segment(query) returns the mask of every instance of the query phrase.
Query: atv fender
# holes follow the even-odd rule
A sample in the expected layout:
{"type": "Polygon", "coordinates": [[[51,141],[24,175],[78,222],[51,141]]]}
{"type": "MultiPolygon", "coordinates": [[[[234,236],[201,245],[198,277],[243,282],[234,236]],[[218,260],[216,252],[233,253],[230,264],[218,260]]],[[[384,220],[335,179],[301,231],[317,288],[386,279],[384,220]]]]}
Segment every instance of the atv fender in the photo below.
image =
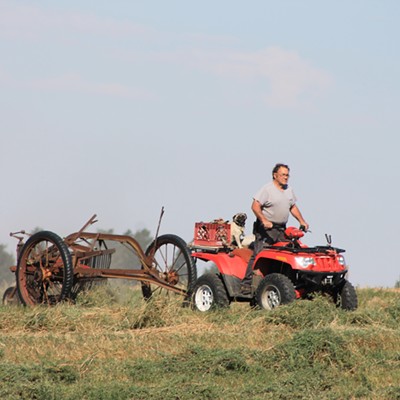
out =
{"type": "MultiPolygon", "coordinates": [[[[210,261],[214,262],[219,271],[223,275],[228,275],[236,277],[240,279],[240,280],[244,278],[247,266],[247,260],[241,256],[234,254],[234,252],[228,253],[215,253],[197,252],[192,253],[192,257],[200,259],[204,261],[210,261]]],[[[251,256],[251,250],[250,253],[251,256]]]]}

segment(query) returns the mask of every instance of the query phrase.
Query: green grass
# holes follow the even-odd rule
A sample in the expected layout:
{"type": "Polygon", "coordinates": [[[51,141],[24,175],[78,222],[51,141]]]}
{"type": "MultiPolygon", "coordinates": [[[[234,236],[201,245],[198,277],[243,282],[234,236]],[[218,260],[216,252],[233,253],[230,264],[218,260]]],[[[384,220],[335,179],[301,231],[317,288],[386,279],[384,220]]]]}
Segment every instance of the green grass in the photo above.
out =
{"type": "Polygon", "coordinates": [[[0,399],[235,399],[400,399],[400,291],[378,289],[358,289],[360,308],[352,313],[336,309],[328,299],[318,296],[312,301],[298,301],[270,312],[252,309],[246,304],[232,304],[229,309],[202,314],[183,307],[174,299],[145,302],[141,299],[140,291],[104,286],[80,296],[76,304],[60,304],[54,307],[27,308],[15,306],[0,306],[0,399]]]}

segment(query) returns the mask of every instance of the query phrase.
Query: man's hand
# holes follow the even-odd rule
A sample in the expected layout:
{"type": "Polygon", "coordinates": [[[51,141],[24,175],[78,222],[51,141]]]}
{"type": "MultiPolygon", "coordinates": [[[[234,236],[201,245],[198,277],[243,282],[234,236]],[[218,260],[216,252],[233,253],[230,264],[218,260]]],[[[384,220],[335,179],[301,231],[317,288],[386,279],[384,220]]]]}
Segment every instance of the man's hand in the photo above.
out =
{"type": "Polygon", "coordinates": [[[309,225],[308,224],[304,219],[300,211],[296,205],[293,205],[291,209],[290,210],[291,214],[295,217],[300,224],[301,225],[305,227],[305,231],[307,231],[309,229],[309,225]]]}
{"type": "Polygon", "coordinates": [[[265,229],[270,229],[273,227],[273,223],[267,220],[263,214],[261,205],[258,201],[254,199],[252,205],[252,210],[254,213],[256,217],[261,223],[265,229]]]}
{"type": "Polygon", "coordinates": [[[273,228],[273,223],[267,220],[264,220],[262,223],[265,229],[269,229],[273,228]]]}
{"type": "Polygon", "coordinates": [[[304,228],[304,230],[303,228],[304,232],[307,232],[309,229],[309,224],[305,221],[303,220],[300,224],[300,226],[304,228]]]}

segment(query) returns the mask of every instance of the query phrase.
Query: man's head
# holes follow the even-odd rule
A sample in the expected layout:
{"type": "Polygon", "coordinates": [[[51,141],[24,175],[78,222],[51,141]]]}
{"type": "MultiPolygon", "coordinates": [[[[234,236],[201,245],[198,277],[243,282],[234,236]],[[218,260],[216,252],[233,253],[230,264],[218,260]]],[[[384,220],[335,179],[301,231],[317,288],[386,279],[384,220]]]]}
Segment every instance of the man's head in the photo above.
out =
{"type": "Polygon", "coordinates": [[[288,183],[290,169],[288,165],[279,163],[274,166],[274,167],[272,171],[272,174],[274,182],[278,185],[283,188],[287,186],[287,181],[288,183]]]}

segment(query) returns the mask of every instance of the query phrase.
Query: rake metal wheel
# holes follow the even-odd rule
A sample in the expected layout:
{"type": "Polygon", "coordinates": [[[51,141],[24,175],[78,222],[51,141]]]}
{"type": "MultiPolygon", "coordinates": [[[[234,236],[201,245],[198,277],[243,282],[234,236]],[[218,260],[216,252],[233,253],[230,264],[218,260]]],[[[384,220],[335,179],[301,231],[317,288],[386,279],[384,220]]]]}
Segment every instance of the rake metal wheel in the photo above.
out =
{"type": "MultiPolygon", "coordinates": [[[[197,277],[197,272],[187,245],[181,238],[175,235],[167,234],[159,237],[149,245],[146,251],[147,256],[154,254],[153,261],[153,266],[157,271],[161,280],[174,287],[181,289],[187,294],[191,292],[197,277]]],[[[152,283],[142,282],[142,293],[145,300],[157,296],[171,297],[175,298],[176,294],[167,289],[152,283]]]]}
{"type": "Polygon", "coordinates": [[[40,304],[52,305],[68,298],[73,282],[73,269],[71,256],[67,246],[59,236],[52,232],[46,231],[42,231],[31,236],[24,245],[19,256],[16,274],[17,288],[19,297],[22,303],[29,306],[40,304]]]}
{"type": "Polygon", "coordinates": [[[11,286],[13,287],[8,287],[4,292],[2,301],[3,305],[17,305],[21,304],[20,300],[19,299],[17,291],[15,286],[11,286]]]}

